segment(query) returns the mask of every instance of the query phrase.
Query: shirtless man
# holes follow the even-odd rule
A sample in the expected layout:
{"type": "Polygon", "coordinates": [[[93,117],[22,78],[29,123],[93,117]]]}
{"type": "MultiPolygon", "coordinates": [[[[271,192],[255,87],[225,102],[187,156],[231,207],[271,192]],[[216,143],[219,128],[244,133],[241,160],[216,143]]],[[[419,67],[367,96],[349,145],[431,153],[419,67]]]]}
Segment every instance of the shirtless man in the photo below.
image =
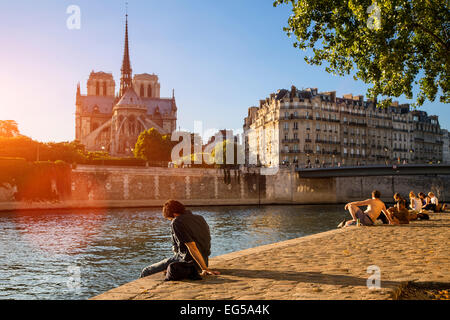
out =
{"type": "Polygon", "coordinates": [[[395,206],[395,207],[388,209],[387,211],[390,215],[391,220],[396,224],[409,224],[410,216],[408,209],[406,207],[406,203],[405,199],[400,198],[397,202],[395,206]]]}
{"type": "Polygon", "coordinates": [[[375,189],[372,193],[372,198],[362,201],[353,202],[346,204],[345,209],[349,211],[353,219],[345,223],[345,226],[355,225],[358,218],[361,224],[366,226],[373,225],[376,220],[383,211],[384,216],[385,215],[389,222],[389,224],[394,224],[388,212],[384,203],[380,199],[380,192],[375,189]],[[364,213],[359,207],[362,206],[368,206],[364,213]]]}

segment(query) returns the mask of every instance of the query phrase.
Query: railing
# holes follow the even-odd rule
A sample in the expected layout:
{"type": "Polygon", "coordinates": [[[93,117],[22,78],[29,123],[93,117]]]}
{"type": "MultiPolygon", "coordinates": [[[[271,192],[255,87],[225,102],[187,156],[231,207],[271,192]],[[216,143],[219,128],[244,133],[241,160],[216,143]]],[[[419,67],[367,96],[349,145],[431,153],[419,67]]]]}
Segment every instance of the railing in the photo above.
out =
{"type": "Polygon", "coordinates": [[[283,106],[280,105],[280,109],[302,109],[311,110],[313,109],[312,106],[301,106],[303,105],[297,106],[291,105],[285,106],[287,105],[283,106]]]}
{"type": "Polygon", "coordinates": [[[298,139],[284,139],[283,138],[282,143],[298,143],[301,141],[298,139]]]}
{"type": "Polygon", "coordinates": [[[337,144],[335,145],[341,144],[341,142],[337,142],[326,140],[317,139],[316,142],[316,143],[331,144],[337,144]]]}
{"type": "Polygon", "coordinates": [[[300,177],[309,178],[340,177],[363,176],[382,176],[405,175],[426,175],[433,174],[450,175],[450,166],[441,164],[396,164],[382,165],[371,165],[349,166],[325,168],[297,168],[296,170],[299,174],[300,177]]]}

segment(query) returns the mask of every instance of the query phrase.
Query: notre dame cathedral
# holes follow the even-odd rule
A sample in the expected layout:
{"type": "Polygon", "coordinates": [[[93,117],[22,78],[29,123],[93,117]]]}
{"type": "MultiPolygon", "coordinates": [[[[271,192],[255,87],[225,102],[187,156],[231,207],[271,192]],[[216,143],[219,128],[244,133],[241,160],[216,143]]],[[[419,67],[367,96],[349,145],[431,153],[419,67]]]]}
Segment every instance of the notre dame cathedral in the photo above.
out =
{"type": "Polygon", "coordinates": [[[121,71],[119,95],[116,95],[114,79],[112,73],[98,72],[92,71],[87,82],[87,95],[81,95],[79,83],[77,87],[76,102],[76,139],[83,143],[88,151],[107,151],[113,156],[130,156],[139,135],[142,131],[153,128],[162,134],[170,133],[176,129],[177,109],[174,95],[170,98],[160,98],[160,85],[157,74],[135,74],[133,78],[130,60],[128,38],[128,16],[127,14],[125,28],[125,40],[123,61],[121,71]]]}

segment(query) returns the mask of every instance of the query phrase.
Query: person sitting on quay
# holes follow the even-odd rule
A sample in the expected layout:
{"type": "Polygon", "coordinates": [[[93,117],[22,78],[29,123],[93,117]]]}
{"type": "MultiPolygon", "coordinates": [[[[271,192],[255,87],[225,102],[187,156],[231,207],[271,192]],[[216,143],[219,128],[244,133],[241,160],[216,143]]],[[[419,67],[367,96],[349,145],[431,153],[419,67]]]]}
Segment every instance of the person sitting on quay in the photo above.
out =
{"type": "Polygon", "coordinates": [[[389,224],[393,224],[392,220],[389,213],[387,211],[385,204],[380,199],[381,194],[378,190],[374,190],[371,195],[371,199],[368,199],[363,201],[353,202],[346,204],[345,209],[349,211],[350,215],[352,216],[352,220],[346,221],[348,222],[343,221],[340,225],[345,227],[349,226],[356,225],[358,220],[360,221],[361,225],[368,226],[374,225],[374,223],[382,212],[384,214],[389,222],[389,224]],[[367,206],[365,213],[359,207],[362,206],[367,206]]]}
{"type": "Polygon", "coordinates": [[[424,209],[429,210],[431,210],[437,213],[438,212],[442,212],[446,210],[446,204],[441,204],[438,199],[433,192],[429,192],[428,195],[429,199],[429,203],[427,205],[424,209]]]}
{"type": "Polygon", "coordinates": [[[164,271],[173,263],[179,262],[194,263],[196,269],[200,272],[202,276],[207,275],[217,275],[221,273],[208,268],[208,260],[210,253],[211,239],[209,226],[202,216],[193,214],[190,210],[187,210],[183,204],[174,200],[169,200],[164,204],[163,211],[163,217],[171,221],[171,231],[174,256],[151,265],[143,269],[140,278],[164,271]]]}
{"type": "Polygon", "coordinates": [[[415,191],[411,191],[409,194],[409,198],[410,202],[409,206],[411,210],[409,210],[409,220],[417,220],[418,217],[422,211],[422,206],[423,208],[422,200],[413,192],[415,191]]]}
{"type": "Polygon", "coordinates": [[[436,212],[437,206],[439,204],[438,200],[434,194],[433,192],[429,192],[427,196],[425,197],[426,201],[426,203],[423,207],[424,210],[436,212]]]}
{"type": "MultiPolygon", "coordinates": [[[[384,214],[380,214],[377,220],[381,220],[383,224],[389,224],[389,221],[384,214]]],[[[394,201],[396,204],[399,200],[404,199],[400,194],[401,193],[395,193],[393,196],[394,201]]],[[[391,213],[391,214],[397,212],[397,206],[395,205],[386,210],[391,213]]]]}
{"type": "Polygon", "coordinates": [[[393,224],[409,224],[409,212],[407,208],[406,207],[406,203],[405,199],[401,198],[399,198],[395,206],[395,209],[394,207],[387,210],[390,216],[390,218],[393,222],[393,224]]]}
{"type": "Polygon", "coordinates": [[[426,210],[428,211],[430,209],[426,209],[432,207],[431,200],[430,196],[422,192],[419,193],[419,198],[421,199],[422,203],[422,210],[426,210]]]}

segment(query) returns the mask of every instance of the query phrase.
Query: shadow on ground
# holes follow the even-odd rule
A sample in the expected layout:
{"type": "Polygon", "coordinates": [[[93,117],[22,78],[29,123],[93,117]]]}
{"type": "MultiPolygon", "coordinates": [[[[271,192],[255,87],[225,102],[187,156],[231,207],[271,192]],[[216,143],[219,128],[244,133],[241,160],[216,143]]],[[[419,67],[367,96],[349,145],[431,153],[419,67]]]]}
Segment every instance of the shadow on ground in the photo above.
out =
{"type": "MultiPolygon", "coordinates": [[[[328,274],[317,272],[298,272],[288,271],[258,270],[232,269],[219,269],[222,275],[215,277],[210,277],[205,279],[206,282],[213,284],[220,284],[240,281],[238,279],[234,279],[221,276],[230,276],[242,278],[259,279],[266,279],[278,281],[292,281],[305,283],[329,285],[344,286],[367,286],[367,278],[362,278],[345,275],[328,274]]],[[[397,288],[401,282],[393,281],[381,281],[381,288],[397,288]]],[[[200,284],[204,281],[199,281],[200,284]]]]}

